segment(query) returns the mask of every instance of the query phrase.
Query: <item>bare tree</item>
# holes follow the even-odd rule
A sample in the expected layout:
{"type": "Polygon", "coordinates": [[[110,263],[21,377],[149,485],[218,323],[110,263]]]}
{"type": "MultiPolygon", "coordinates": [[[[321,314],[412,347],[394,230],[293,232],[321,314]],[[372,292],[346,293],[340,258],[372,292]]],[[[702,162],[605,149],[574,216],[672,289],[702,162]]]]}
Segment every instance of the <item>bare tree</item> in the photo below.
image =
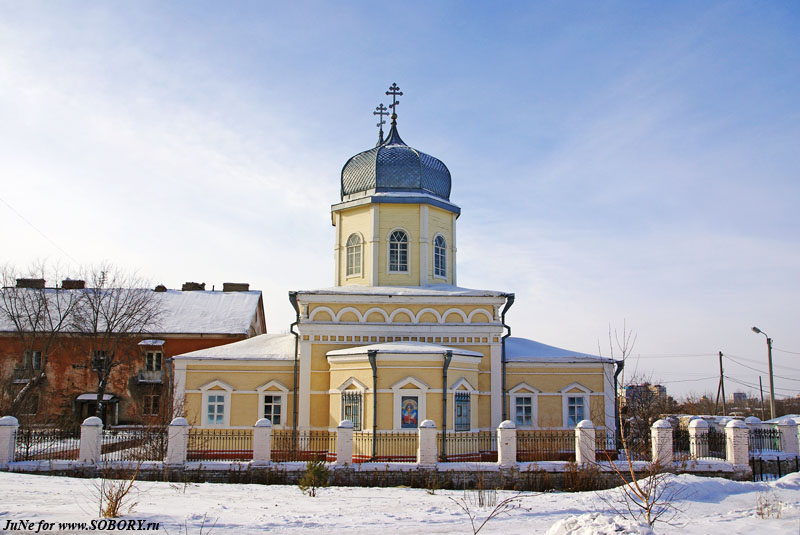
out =
{"type": "Polygon", "coordinates": [[[29,403],[34,394],[45,382],[48,359],[60,340],[61,333],[67,329],[71,322],[79,296],[73,291],[56,286],[48,288],[44,286],[48,275],[58,282],[60,278],[55,268],[49,274],[46,264],[41,262],[24,273],[20,272],[13,266],[7,265],[2,268],[2,290],[0,290],[0,324],[3,331],[12,332],[18,343],[17,348],[22,366],[13,371],[24,383],[21,389],[7,388],[8,395],[3,412],[7,414],[16,414],[29,403]],[[29,284],[18,285],[17,282],[27,280],[29,284]]]}
{"type": "MultiPolygon", "coordinates": [[[[600,496],[616,513],[638,521],[645,520],[650,527],[658,521],[671,522],[679,512],[676,502],[680,497],[680,490],[671,485],[674,476],[666,470],[670,468],[662,464],[660,454],[655,455],[648,463],[644,470],[637,470],[632,454],[646,455],[650,440],[633,440],[630,434],[635,431],[640,434],[639,439],[650,436],[650,421],[644,422],[645,430],[623,423],[619,430],[622,447],[627,453],[625,464],[610,463],[611,468],[618,477],[620,485],[609,497],[600,496]]],[[[609,342],[611,357],[622,361],[621,384],[626,384],[624,375],[625,363],[632,352],[637,339],[637,335],[624,324],[621,333],[609,326],[609,342]]],[[[620,421],[625,423],[622,406],[620,408],[620,421]]]]}
{"type": "Polygon", "coordinates": [[[122,363],[139,356],[138,339],[156,327],[162,313],[161,302],[157,293],[147,287],[144,282],[134,275],[125,273],[108,264],[103,264],[90,269],[86,275],[86,288],[82,293],[73,315],[72,328],[87,346],[90,366],[97,378],[97,399],[95,415],[102,418],[104,409],[104,396],[113,370],[122,363]]]}

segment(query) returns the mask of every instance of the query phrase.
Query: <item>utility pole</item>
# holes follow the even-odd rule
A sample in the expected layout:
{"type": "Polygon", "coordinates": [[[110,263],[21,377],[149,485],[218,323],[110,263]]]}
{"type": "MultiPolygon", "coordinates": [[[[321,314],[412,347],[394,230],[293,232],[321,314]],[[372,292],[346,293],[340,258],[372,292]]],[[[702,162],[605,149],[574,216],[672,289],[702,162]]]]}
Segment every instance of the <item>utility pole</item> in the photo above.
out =
{"type": "Polygon", "coordinates": [[[761,399],[761,418],[763,422],[764,416],[764,398],[762,380],[761,376],[759,376],[759,384],[761,399]]]}
{"type": "Polygon", "coordinates": [[[769,381],[770,379],[770,409],[771,419],[776,418],[775,411],[774,386],[772,358],[772,339],[765,333],[756,326],[752,327],[752,331],[758,334],[762,334],[766,337],[768,349],[769,381]]]}
{"type": "Polygon", "coordinates": [[[720,350],[719,355],[719,361],[720,377],[718,387],[717,395],[715,405],[715,415],[717,412],[717,407],[719,402],[720,396],[720,390],[722,394],[722,407],[723,417],[727,414],[725,402],[724,379],[722,357],[723,359],[723,354],[720,350]]]}

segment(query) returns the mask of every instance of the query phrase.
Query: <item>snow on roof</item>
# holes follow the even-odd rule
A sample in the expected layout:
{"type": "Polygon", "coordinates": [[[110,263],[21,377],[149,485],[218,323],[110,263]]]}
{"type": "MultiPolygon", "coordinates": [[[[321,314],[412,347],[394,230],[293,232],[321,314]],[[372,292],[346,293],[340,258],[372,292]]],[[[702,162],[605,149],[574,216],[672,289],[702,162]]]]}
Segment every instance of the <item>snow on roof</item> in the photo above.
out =
{"type": "MultiPolygon", "coordinates": [[[[153,292],[154,298],[160,300],[162,313],[156,324],[146,330],[151,334],[247,334],[258,314],[261,291],[226,292],[212,291],[187,291],[169,290],[165,292],[153,292]]],[[[68,293],[93,291],[93,289],[64,290],[48,289],[44,291],[49,299],[66,299],[68,293]]],[[[0,316],[0,332],[14,332],[15,328],[8,318],[0,316]]],[[[3,289],[2,291],[18,291],[18,289],[3,289]]],[[[25,291],[40,291],[31,289],[25,291]]],[[[66,327],[65,332],[71,331],[66,327]]]]}
{"type": "Polygon", "coordinates": [[[360,346],[344,349],[329,351],[328,356],[360,355],[368,352],[374,350],[380,353],[407,354],[443,354],[448,351],[452,351],[456,355],[479,357],[483,356],[481,353],[468,350],[439,345],[417,342],[405,341],[407,342],[391,342],[360,346]]]}
{"type": "Polygon", "coordinates": [[[443,284],[406,287],[349,285],[299,292],[297,293],[314,295],[321,294],[364,295],[418,296],[446,297],[451,296],[457,297],[461,296],[468,297],[504,297],[505,292],[489,290],[478,290],[443,284]]]}
{"type": "Polygon", "coordinates": [[[580,353],[544,344],[533,340],[517,337],[510,337],[506,339],[506,360],[509,362],[526,362],[530,361],[549,362],[613,362],[613,359],[603,357],[589,354],[580,353]]]}
{"type": "Polygon", "coordinates": [[[173,357],[175,359],[194,359],[209,360],[213,359],[224,360],[293,360],[295,352],[295,336],[291,334],[265,334],[228,344],[186,353],[173,357]]]}

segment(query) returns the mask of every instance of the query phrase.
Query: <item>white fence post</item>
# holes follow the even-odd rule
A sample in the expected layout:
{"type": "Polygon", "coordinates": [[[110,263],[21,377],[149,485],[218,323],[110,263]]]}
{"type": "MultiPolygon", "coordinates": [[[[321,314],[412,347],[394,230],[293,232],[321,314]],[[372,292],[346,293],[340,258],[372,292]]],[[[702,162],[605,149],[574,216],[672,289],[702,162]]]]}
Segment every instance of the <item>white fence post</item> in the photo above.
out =
{"type": "Polygon", "coordinates": [[[15,417],[11,416],[0,417],[0,467],[5,467],[14,460],[16,434],[19,426],[18,421],[15,417]]]}
{"type": "Polygon", "coordinates": [[[424,420],[420,425],[418,430],[419,434],[419,446],[417,454],[417,464],[421,467],[435,467],[438,460],[438,454],[436,440],[436,426],[434,421],[430,420],[424,420]]]}
{"type": "Polygon", "coordinates": [[[516,464],[517,442],[517,431],[514,422],[505,419],[499,426],[497,431],[498,449],[498,466],[505,468],[512,467],[516,464]]]}
{"type": "Polygon", "coordinates": [[[253,435],[253,464],[268,464],[271,460],[271,438],[272,424],[270,420],[265,418],[260,418],[254,426],[253,435]]]}
{"type": "Polygon", "coordinates": [[[709,435],[709,425],[705,420],[697,418],[691,421],[688,427],[689,439],[690,455],[693,459],[697,459],[707,457],[709,454],[708,433],[709,435]]]}
{"type": "Polygon", "coordinates": [[[353,457],[353,437],[354,425],[352,421],[344,419],[340,422],[337,428],[336,465],[351,465],[353,457]]]}
{"type": "Polygon", "coordinates": [[[576,462],[579,465],[587,463],[594,464],[596,460],[596,431],[591,420],[582,420],[576,425],[575,432],[576,462]]]}
{"type": "Polygon", "coordinates": [[[673,461],[673,439],[672,428],[668,420],[660,419],[653,424],[651,428],[652,461],[659,464],[663,468],[670,468],[673,461]]]}
{"type": "Polygon", "coordinates": [[[737,420],[732,420],[725,425],[726,443],[726,460],[735,466],[749,466],[749,436],[748,425],[741,421],[737,420]]]}
{"type": "Polygon", "coordinates": [[[93,416],[85,419],[81,426],[80,448],[78,461],[90,464],[97,464],[101,458],[101,449],[103,425],[102,421],[99,417],[93,416]]]}
{"type": "Polygon", "coordinates": [[[792,419],[785,419],[778,422],[777,427],[780,433],[781,451],[790,455],[797,456],[800,454],[798,442],[797,438],[798,434],[798,426],[792,419]]]}
{"type": "Polygon", "coordinates": [[[168,428],[168,443],[166,464],[171,465],[181,465],[185,463],[187,458],[187,451],[188,433],[189,425],[187,420],[181,416],[173,419],[168,428]]]}

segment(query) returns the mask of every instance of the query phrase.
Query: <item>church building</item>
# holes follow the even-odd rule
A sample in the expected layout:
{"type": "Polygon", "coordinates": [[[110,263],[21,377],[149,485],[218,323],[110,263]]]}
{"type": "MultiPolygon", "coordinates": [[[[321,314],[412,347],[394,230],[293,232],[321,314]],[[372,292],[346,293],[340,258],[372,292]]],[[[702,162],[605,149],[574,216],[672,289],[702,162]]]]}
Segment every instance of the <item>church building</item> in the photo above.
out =
{"type": "Polygon", "coordinates": [[[173,357],[176,412],[197,427],[246,428],[267,417],[276,429],[332,430],[345,418],[362,431],[414,430],[427,418],[450,431],[483,431],[496,428],[504,419],[514,421],[518,429],[569,429],[588,418],[600,429],[614,430],[614,362],[610,359],[564,350],[527,339],[512,337],[506,316],[515,301],[513,292],[461,288],[457,283],[457,223],[462,210],[450,200],[452,176],[443,162],[406,144],[399,135],[396,112],[399,89],[395,83],[386,94],[393,98],[390,130],[384,140],[382,129],[384,106],[378,107],[380,133],[377,145],[348,159],[341,172],[341,197],[330,209],[335,234],[334,288],[288,292],[297,317],[289,334],[265,334],[237,342],[173,357]]]}

